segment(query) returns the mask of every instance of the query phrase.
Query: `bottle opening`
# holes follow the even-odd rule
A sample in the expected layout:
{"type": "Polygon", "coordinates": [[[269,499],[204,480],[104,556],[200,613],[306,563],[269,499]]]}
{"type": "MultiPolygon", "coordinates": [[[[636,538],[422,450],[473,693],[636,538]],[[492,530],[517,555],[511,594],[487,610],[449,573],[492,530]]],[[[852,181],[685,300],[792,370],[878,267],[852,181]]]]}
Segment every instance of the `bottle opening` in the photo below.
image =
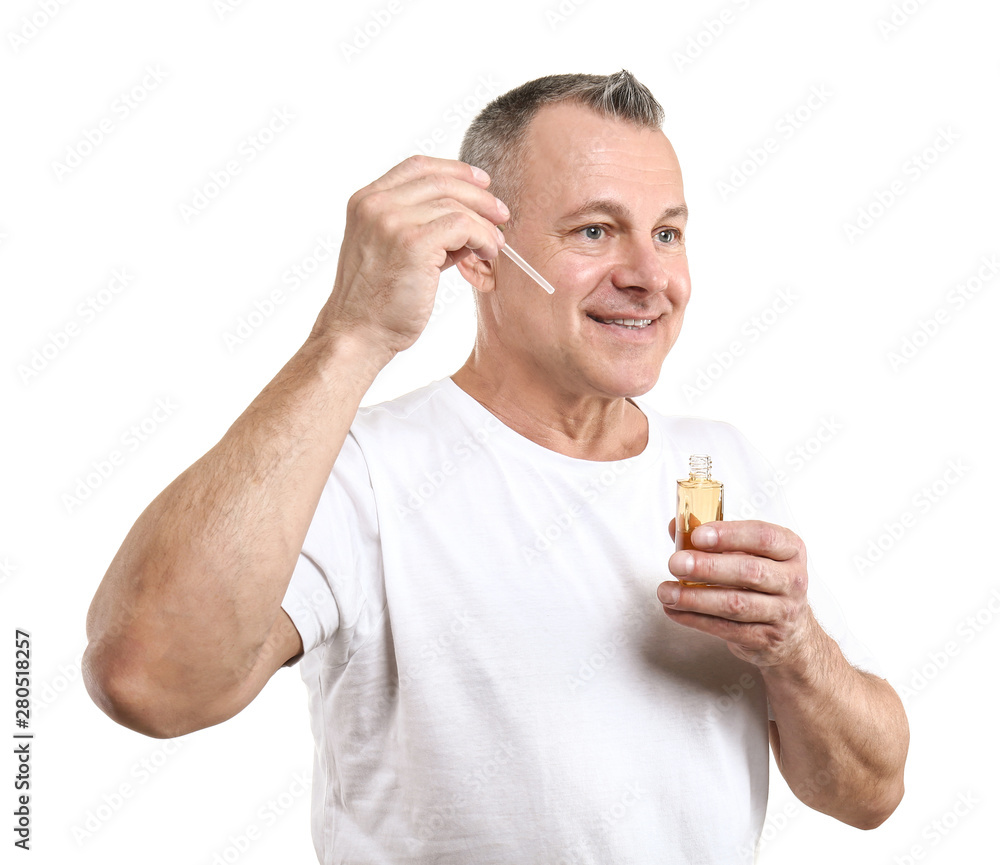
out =
{"type": "Polygon", "coordinates": [[[710,479],[711,475],[711,457],[706,454],[695,454],[690,456],[689,461],[690,474],[692,478],[699,478],[710,479]]]}

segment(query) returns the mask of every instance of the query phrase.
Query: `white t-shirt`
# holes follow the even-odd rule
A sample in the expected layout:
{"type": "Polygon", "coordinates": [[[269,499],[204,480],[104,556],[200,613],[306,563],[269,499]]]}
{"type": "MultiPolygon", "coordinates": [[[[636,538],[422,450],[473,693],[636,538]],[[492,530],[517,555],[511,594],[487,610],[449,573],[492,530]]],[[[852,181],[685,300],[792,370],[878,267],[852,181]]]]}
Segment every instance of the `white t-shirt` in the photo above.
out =
{"type": "MultiPolygon", "coordinates": [[[[730,424],[698,419],[663,417],[635,399],[649,420],[649,439],[642,454],[614,462],[576,459],[547,449],[514,432],[447,377],[393,401],[360,409],[323,493],[283,604],[304,640],[301,663],[316,741],[312,824],[321,863],[480,865],[730,864],[752,862],[765,813],[768,784],[768,709],[759,671],[734,656],[723,641],[669,621],[655,595],[673,548],[667,526],[676,509],[676,480],[686,476],[689,454],[709,453],[733,514],[756,501],[756,518],[789,526],[784,499],[761,494],[773,471],[730,424]]],[[[854,663],[867,663],[863,648],[852,643],[834,604],[818,608],[812,583],[809,596],[818,616],[854,663]]]]}

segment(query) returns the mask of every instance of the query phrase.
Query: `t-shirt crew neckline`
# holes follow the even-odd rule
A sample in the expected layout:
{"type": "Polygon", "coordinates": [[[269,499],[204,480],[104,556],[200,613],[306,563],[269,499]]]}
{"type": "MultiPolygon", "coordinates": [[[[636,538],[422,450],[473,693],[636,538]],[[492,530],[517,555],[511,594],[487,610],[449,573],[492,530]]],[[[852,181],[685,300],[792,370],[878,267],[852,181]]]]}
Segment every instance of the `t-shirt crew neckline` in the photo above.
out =
{"type": "Polygon", "coordinates": [[[530,454],[535,459],[546,459],[559,463],[591,469],[608,464],[626,464],[632,467],[646,466],[656,461],[662,452],[662,434],[658,424],[652,419],[646,407],[632,398],[628,399],[646,416],[648,432],[646,445],[639,454],[620,460],[589,460],[570,456],[550,449],[527,438],[511,428],[447,376],[439,381],[443,390],[461,411],[479,427],[489,420],[501,426],[499,432],[515,446],[530,454]]]}

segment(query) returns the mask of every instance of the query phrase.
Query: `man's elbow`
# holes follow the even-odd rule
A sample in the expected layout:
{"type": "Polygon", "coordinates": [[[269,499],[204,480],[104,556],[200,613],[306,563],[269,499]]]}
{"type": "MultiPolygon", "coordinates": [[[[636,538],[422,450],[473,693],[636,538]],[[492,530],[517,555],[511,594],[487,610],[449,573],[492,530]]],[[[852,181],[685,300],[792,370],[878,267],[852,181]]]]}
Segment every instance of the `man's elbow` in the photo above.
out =
{"type": "Polygon", "coordinates": [[[909,749],[909,726],[901,701],[885,680],[881,680],[890,691],[897,707],[895,734],[885,738],[880,753],[881,760],[878,766],[870,769],[876,791],[868,802],[861,819],[857,822],[849,821],[857,828],[868,830],[876,828],[884,823],[896,810],[903,798],[905,789],[904,784],[905,765],[909,749]]]}
{"type": "Polygon", "coordinates": [[[855,828],[863,830],[871,830],[879,827],[895,812],[904,795],[904,787],[901,779],[897,784],[893,785],[881,796],[867,803],[853,814],[851,819],[843,820],[855,828]]]}
{"type": "Polygon", "coordinates": [[[126,661],[126,654],[103,651],[99,644],[91,642],[85,651],[82,662],[82,676],[86,689],[97,706],[116,723],[152,738],[169,739],[178,737],[210,725],[185,715],[181,710],[182,703],[158,687],[153,677],[126,661]]]}

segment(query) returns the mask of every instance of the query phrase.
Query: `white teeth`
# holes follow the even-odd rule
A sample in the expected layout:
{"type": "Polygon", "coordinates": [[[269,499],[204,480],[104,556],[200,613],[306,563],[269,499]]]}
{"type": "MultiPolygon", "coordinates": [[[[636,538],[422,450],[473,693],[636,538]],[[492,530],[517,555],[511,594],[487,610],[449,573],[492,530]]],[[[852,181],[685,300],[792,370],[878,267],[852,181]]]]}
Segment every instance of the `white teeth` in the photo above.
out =
{"type": "Polygon", "coordinates": [[[644,319],[609,319],[611,320],[598,319],[603,323],[612,323],[624,326],[640,328],[648,326],[652,320],[644,319]]]}

